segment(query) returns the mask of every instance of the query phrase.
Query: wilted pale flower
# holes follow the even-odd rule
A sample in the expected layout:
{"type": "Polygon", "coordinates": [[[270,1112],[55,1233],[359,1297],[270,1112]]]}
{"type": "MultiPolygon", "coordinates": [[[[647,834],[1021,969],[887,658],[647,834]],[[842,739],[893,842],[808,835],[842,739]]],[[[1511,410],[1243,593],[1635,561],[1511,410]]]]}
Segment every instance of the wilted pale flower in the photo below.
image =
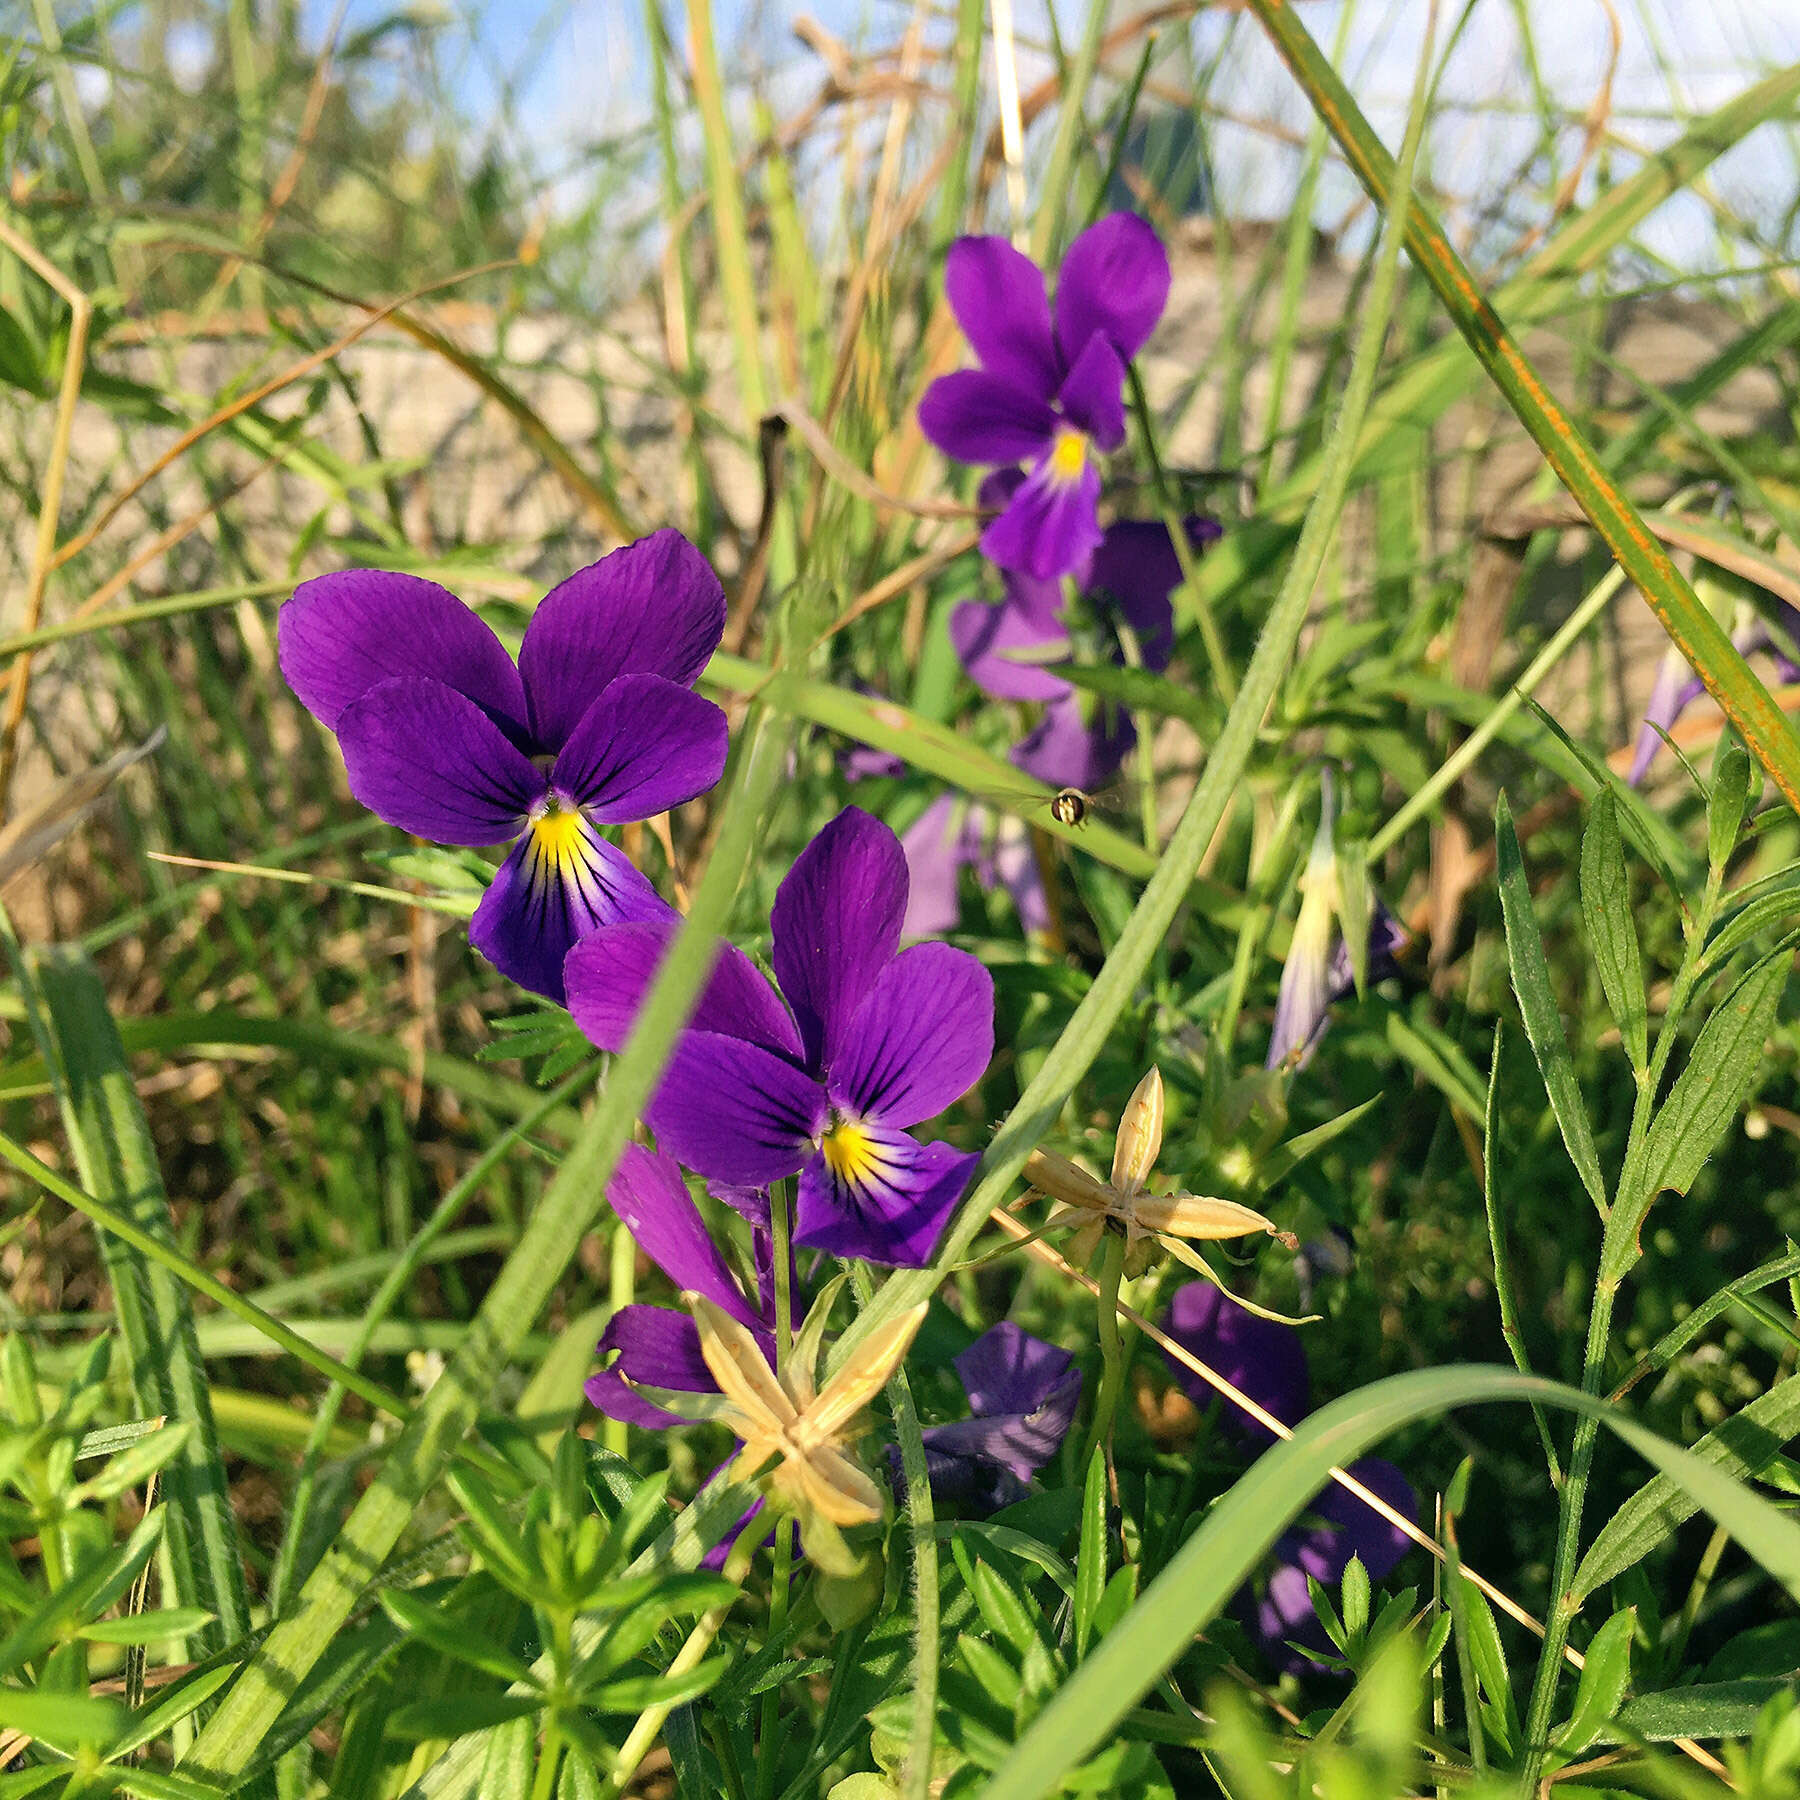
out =
{"type": "Polygon", "coordinates": [[[726,600],[717,577],[697,550],[674,530],[663,529],[580,570],[544,597],[526,628],[517,663],[481,618],[445,589],[420,577],[383,570],[345,570],[304,582],[282,609],[277,623],[280,667],[298,698],[340,741],[352,794],[388,824],[438,843],[462,846],[514,845],[470,921],[470,940],[505,976],[561,1003],[564,961],[570,946],[595,926],[671,915],[648,881],[600,832],[603,826],[649,818],[702,794],[717,781],[727,754],[727,726],[719,708],[690,690],[723,633],[726,600]]]}
{"type": "Polygon", "coordinates": [[[1128,1276],[1147,1266],[1151,1238],[1179,1259],[1210,1275],[1211,1271],[1184,1241],[1220,1241],[1264,1231],[1292,1247],[1295,1240],[1253,1209],[1226,1199],[1188,1194],[1160,1195],[1146,1191],[1145,1182],[1161,1151],[1164,1117],[1164,1091],[1159,1069],[1153,1065],[1132,1095],[1120,1119],[1110,1181],[1103,1181],[1061,1156],[1037,1149],[1027,1159],[1024,1172],[1033,1187],[1085,1218],[1069,1248],[1069,1259],[1080,1267],[1090,1263],[1109,1224],[1126,1234],[1128,1276]]]}
{"type": "Polygon", "coordinates": [[[770,1495],[798,1516],[804,1533],[811,1518],[839,1528],[879,1520],[883,1510],[882,1491],[850,1453],[863,1410],[898,1367],[928,1309],[924,1302],[870,1333],[822,1389],[816,1389],[812,1359],[800,1338],[779,1377],[750,1329],[700,1294],[685,1296],[696,1323],[702,1355],[725,1400],[712,1416],[732,1430],[744,1446],[732,1468],[736,1477],[747,1478],[772,1458],[778,1460],[765,1481],[770,1495]]]}
{"type": "Polygon", "coordinates": [[[921,431],[944,455],[973,465],[1031,466],[982,535],[981,550],[996,564],[1047,580],[1076,570],[1101,542],[1097,511],[1101,484],[1093,453],[1116,451],[1125,438],[1124,386],[1127,365],[1150,337],[1166,305],[1171,276],[1166,251],[1151,226],[1133,214],[1115,212],[1076,237],[1060,266],[1053,317],[1041,269],[1000,237],[959,238],[945,260],[945,297],[983,367],[946,375],[933,383],[918,409],[921,431]]]}

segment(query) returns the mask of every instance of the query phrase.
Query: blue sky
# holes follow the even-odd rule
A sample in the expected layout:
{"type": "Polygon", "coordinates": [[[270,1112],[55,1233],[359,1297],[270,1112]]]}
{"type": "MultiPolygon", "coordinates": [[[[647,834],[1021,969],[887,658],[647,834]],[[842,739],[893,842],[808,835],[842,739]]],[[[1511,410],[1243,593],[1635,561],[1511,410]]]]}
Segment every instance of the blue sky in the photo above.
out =
{"type": "MultiPolygon", "coordinates": [[[[566,170],[596,136],[618,134],[644,118],[648,102],[642,0],[422,0],[419,11],[444,21],[443,51],[454,91],[475,119],[492,121],[504,86],[516,85],[517,146],[548,179],[566,170]]],[[[1800,0],[1615,0],[1624,40],[1613,87],[1614,129],[1645,150],[1667,142],[1678,127],[1665,114],[1713,107],[1769,67],[1800,61],[1800,0]]],[[[1513,0],[1478,0],[1442,82],[1443,113],[1430,146],[1431,170],[1441,188],[1477,207],[1499,202],[1535,130],[1524,116],[1531,87],[1513,0]]],[[[892,0],[811,0],[804,8],[752,0],[715,0],[715,16],[729,71],[765,70],[776,97],[810,94],[822,70],[791,32],[792,17],[805,10],[852,44],[896,42],[913,10],[892,0]]],[[[1424,0],[1310,0],[1299,12],[1320,42],[1333,42],[1347,2],[1353,4],[1343,68],[1374,124],[1396,143],[1426,14],[1424,0]]],[[[1304,130],[1305,106],[1250,18],[1217,10],[1199,14],[1190,29],[1195,55],[1225,58],[1212,92],[1224,111],[1304,130]]],[[[1542,80],[1559,102],[1578,114],[1591,102],[1608,63],[1607,0],[1522,0],[1532,20],[1542,80]]],[[[1288,204],[1296,156],[1263,133],[1221,121],[1216,146],[1222,198],[1235,216],[1278,216],[1288,204]]],[[[1792,138],[1766,129],[1714,171],[1717,191],[1742,210],[1777,214],[1800,188],[1792,138]]],[[[1711,266],[1717,258],[1703,203],[1691,199],[1669,208],[1650,233],[1659,251],[1681,266],[1711,266]]],[[[1044,0],[1017,0],[1023,80],[1046,70],[1044,0]]],[[[1335,223],[1356,200],[1350,178],[1339,170],[1322,185],[1318,217],[1335,223]]],[[[393,14],[393,0],[350,0],[352,27],[393,14]]],[[[306,0],[306,19],[317,34],[335,9],[334,0],[306,0]]],[[[679,0],[667,0],[666,13],[676,31],[685,29],[679,0]]],[[[1080,0],[1063,0],[1058,15],[1079,22],[1080,0]]],[[[1122,18],[1146,0],[1114,0],[1122,18]]],[[[1457,0],[1443,0],[1444,20],[1458,16],[1457,0]]]]}

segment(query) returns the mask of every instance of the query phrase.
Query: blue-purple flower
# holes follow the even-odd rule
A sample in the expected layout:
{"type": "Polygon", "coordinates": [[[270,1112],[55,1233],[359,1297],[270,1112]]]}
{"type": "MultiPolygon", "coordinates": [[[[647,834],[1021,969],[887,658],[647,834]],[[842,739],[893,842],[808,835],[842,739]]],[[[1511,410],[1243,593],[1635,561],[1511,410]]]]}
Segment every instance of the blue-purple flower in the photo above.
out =
{"type": "MultiPolygon", "coordinates": [[[[986,1515],[1024,1498],[1031,1480],[1059,1449],[1077,1413],[1082,1385],[1081,1373],[1070,1354],[1029,1334],[1008,1320],[989,1329],[954,1361],[969,1401],[970,1419],[927,1428],[921,1433],[933,1499],[986,1515]]],[[[898,1449],[890,1448],[889,1459],[897,1491],[904,1491],[898,1449]]]]}
{"type": "Polygon", "coordinates": [[[1042,270],[1000,237],[965,237],[952,246],[945,264],[945,295],[982,367],[941,377],[920,403],[920,429],[943,454],[969,464],[1030,468],[981,537],[982,551],[996,564],[1047,580],[1074,571],[1101,541],[1097,510],[1101,484],[1094,453],[1116,451],[1125,437],[1125,367],[1149,339],[1166,305],[1170,284],[1168,256],[1152,228],[1136,215],[1115,212],[1076,237],[1060,266],[1053,318],[1042,270]]]}
{"type": "MultiPolygon", "coordinates": [[[[1385,1579],[1411,1546],[1404,1532],[1334,1480],[1311,1502],[1301,1522],[1282,1535],[1273,1549],[1273,1562],[1260,1594],[1242,1593],[1236,1609],[1272,1661],[1295,1672],[1323,1666],[1316,1657],[1292,1649],[1296,1643],[1323,1656],[1331,1652],[1307,1585],[1308,1575],[1329,1588],[1340,1581],[1352,1557],[1359,1558],[1374,1583],[1385,1579]]],[[[1165,1323],[1166,1334],[1291,1428],[1308,1410],[1310,1382],[1299,1334],[1283,1324],[1248,1314],[1207,1283],[1189,1283],[1172,1295],[1165,1323]]],[[[1398,1468],[1381,1458],[1364,1458],[1344,1471],[1405,1518],[1417,1515],[1416,1493],[1398,1468]]],[[[1228,1404],[1223,1415],[1233,1435],[1263,1447],[1275,1441],[1273,1432],[1228,1404]]],[[[1215,1391],[1164,1351],[1177,1381],[1198,1406],[1210,1404],[1215,1391]]]]}
{"type": "Polygon", "coordinates": [[[599,925],[664,917],[670,910],[599,827],[653,816],[697,796],[718,781],[727,751],[727,726],[719,709],[690,690],[721,638],[726,604],[719,581],[699,553],[676,531],[663,530],[611,554],[565,580],[540,603],[526,628],[517,665],[485,622],[446,589],[416,576],[377,570],[345,570],[303,583],[279,614],[281,670],[304,705],[339,738],[353,795],[386,822],[434,842],[463,846],[514,845],[472,918],[470,940],[500,971],[531,990],[561,1001],[564,956],[579,936],[599,925]]]}
{"type": "MultiPolygon", "coordinates": [[[[857,808],[846,808],[801,854],[779,888],[771,919],[777,993],[742,952],[722,944],[712,976],[644,1117],[664,1150],[711,1181],[756,1188],[798,1174],[795,1244],[895,1266],[924,1266],[979,1157],[941,1142],[920,1143],[910,1131],[959,1099],[986,1070],[993,1048],[993,985],[974,957],[941,943],[898,949],[910,889],[904,852],[891,830],[857,808]]],[[[585,1034],[602,1049],[620,1050],[675,928],[667,922],[607,926],[576,945],[565,968],[569,1008],[585,1034]]]]}

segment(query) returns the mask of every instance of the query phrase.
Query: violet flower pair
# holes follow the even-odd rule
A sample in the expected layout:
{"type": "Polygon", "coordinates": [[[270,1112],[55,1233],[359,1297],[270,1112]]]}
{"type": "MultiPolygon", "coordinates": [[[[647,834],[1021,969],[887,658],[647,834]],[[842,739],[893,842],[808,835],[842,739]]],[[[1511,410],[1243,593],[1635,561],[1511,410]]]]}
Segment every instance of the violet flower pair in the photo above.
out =
{"type": "MultiPolygon", "coordinates": [[[[1333,1480],[1309,1504],[1306,1515],[1277,1541],[1260,1595],[1245,1589],[1235,1608],[1272,1662],[1294,1672],[1323,1667],[1318,1658],[1332,1653],[1306,1584],[1309,1576],[1329,1589],[1339,1583],[1353,1556],[1361,1561],[1373,1583],[1385,1579],[1408,1550],[1411,1541],[1392,1523],[1333,1480]]],[[[1310,1378],[1299,1332],[1233,1304],[1215,1286],[1197,1281],[1182,1286],[1171,1298],[1164,1324],[1167,1334],[1287,1426],[1297,1426],[1310,1407],[1310,1378]]],[[[1418,1498],[1399,1468],[1382,1458],[1362,1458],[1345,1470],[1402,1516],[1415,1517],[1418,1498]]],[[[1259,1452],[1277,1440],[1267,1427],[1226,1404],[1221,1419],[1227,1435],[1259,1452]]],[[[1177,1381],[1196,1404],[1204,1408],[1216,1398],[1214,1390],[1164,1352],[1177,1381]]]]}
{"type": "Polygon", "coordinates": [[[461,846],[513,845],[471,920],[470,940],[496,968],[523,986],[560,1002],[566,952],[586,932],[604,924],[673,916],[643,875],[601,834],[600,827],[648,818],[702,794],[717,782],[727,754],[727,727],[721,710],[690,690],[723,635],[726,599],[712,568],[679,533],[665,529],[613,553],[566,579],[539,604],[526,627],[517,664],[481,618],[448,591],[420,577],[380,570],[346,570],[304,582],[279,614],[278,639],[281,670],[302,702],[340,741],[352,794],[384,821],[436,843],[461,846]]]}
{"type": "MultiPolygon", "coordinates": [[[[925,1266],[979,1159],[941,1142],[920,1142],[911,1131],[959,1099],[986,1071],[993,1049],[993,980],[973,956],[938,942],[898,948],[910,889],[905,857],[893,832],[858,808],[846,808],[801,853],[779,888],[771,919],[777,992],[743,952],[723,942],[707,985],[644,1116],[663,1150],[709,1181],[753,1190],[798,1175],[794,1244],[893,1266],[925,1266]]],[[[582,939],[566,960],[568,1004],[579,1027],[602,1050],[621,1050],[676,927],[671,921],[606,926],[582,939]]]]}
{"type": "Polygon", "coordinates": [[[982,366],[941,377],[927,392],[919,408],[920,429],[939,450],[957,461],[1012,470],[1006,486],[987,495],[1002,507],[982,535],[981,549],[994,563],[1046,581],[1075,570],[1099,545],[1098,503],[1101,484],[1094,453],[1116,451],[1125,438],[1124,388],[1128,364],[1149,339],[1166,305],[1171,279],[1167,254],[1151,226],[1133,214],[1116,212],[1076,237],[1060,265],[1053,313],[1041,269],[1000,237],[964,237],[951,246],[945,266],[945,297],[982,366]]]}

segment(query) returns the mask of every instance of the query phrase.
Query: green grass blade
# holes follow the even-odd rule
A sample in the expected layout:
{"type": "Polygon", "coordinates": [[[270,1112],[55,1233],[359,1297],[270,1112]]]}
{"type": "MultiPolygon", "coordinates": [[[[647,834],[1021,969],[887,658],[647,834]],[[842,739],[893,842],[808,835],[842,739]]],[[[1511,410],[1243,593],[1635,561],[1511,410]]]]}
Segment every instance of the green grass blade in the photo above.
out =
{"type": "Polygon", "coordinates": [[[1800,1594],[1800,1527],[1763,1499],[1699,1457],[1642,1428],[1617,1409],[1561,1384],[1492,1366],[1425,1370],[1393,1377],[1333,1402],[1303,1423],[1293,1438],[1267,1451],[1241,1476],[1139,1601],[1036,1718],[1000,1769],[979,1792],[979,1800],[1031,1800],[1055,1790],[1063,1775],[1107,1740],[1123,1716],[1223,1609],[1336,1467],[1345,1467],[1400,1427],[1466,1405],[1518,1399],[1567,1408],[1605,1423],[1703,1508],[1791,1593],[1800,1594]]]}
{"type": "Polygon", "coordinates": [[[58,1100],[81,1180],[92,1194],[137,1229],[137,1244],[103,1227],[99,1235],[129,1360],[136,1404],[146,1416],[164,1415],[193,1427],[181,1452],[163,1473],[169,1508],[168,1542],[177,1591],[165,1601],[197,1605],[214,1615],[215,1623],[194,1636],[209,1649],[243,1636],[251,1627],[240,1549],[187,1287],[166,1263],[174,1255],[174,1227],[152,1139],[98,972],[86,956],[62,951],[31,952],[19,958],[19,976],[36,1002],[31,1009],[42,1052],[58,1073],[58,1100]]]}

